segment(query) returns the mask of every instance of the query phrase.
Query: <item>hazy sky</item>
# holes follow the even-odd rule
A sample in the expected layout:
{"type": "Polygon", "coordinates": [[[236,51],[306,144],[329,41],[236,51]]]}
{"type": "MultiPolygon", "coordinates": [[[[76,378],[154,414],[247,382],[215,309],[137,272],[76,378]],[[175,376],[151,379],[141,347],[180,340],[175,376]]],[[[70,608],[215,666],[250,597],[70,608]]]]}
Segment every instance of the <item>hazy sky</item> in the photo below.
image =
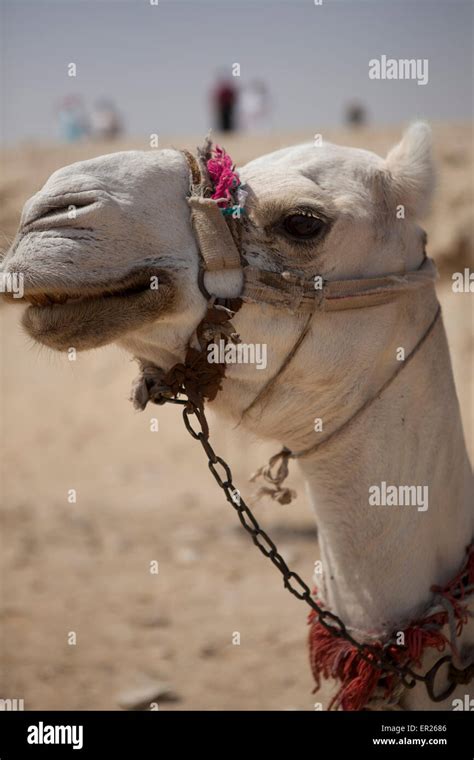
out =
{"type": "Polygon", "coordinates": [[[241,68],[240,84],[262,78],[269,87],[273,105],[272,127],[279,130],[308,128],[312,133],[325,126],[341,123],[345,103],[355,98],[365,104],[373,121],[380,123],[400,122],[416,117],[440,120],[472,118],[473,3],[460,0],[325,0],[317,7],[312,0],[159,0],[158,7],[145,0],[2,0],[2,126],[6,141],[35,136],[46,140],[57,137],[54,108],[61,95],[79,93],[88,108],[102,95],[113,98],[122,112],[130,135],[204,133],[211,124],[207,94],[217,71],[238,62],[241,68]],[[368,78],[368,61],[383,54],[395,58],[426,58],[429,62],[429,83],[424,86],[412,81],[375,81],[368,78]],[[77,64],[77,78],[67,77],[67,63],[77,64]]]}

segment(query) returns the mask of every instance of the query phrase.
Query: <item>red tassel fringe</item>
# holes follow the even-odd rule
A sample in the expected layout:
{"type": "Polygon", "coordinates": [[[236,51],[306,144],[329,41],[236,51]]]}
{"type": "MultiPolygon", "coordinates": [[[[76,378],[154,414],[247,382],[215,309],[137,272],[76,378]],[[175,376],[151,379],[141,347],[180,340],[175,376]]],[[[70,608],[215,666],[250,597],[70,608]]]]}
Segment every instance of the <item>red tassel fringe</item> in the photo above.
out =
{"type": "MultiPolygon", "coordinates": [[[[309,641],[310,663],[316,685],[315,692],[320,686],[322,677],[326,679],[332,678],[337,680],[342,684],[329,705],[328,710],[341,708],[348,711],[360,711],[364,708],[378,685],[383,685],[385,699],[390,697],[397,682],[396,676],[391,674],[383,674],[379,668],[361,658],[356,647],[334,635],[318,622],[316,612],[312,611],[309,615],[308,623],[310,624],[309,641]]],[[[392,645],[388,649],[397,663],[420,666],[424,651],[429,648],[434,648],[441,652],[452,643],[441,633],[441,629],[448,621],[448,613],[443,611],[413,622],[405,630],[405,647],[392,645]]],[[[465,590],[474,584],[474,543],[468,547],[466,563],[457,576],[444,587],[432,586],[431,591],[444,597],[453,608],[456,624],[456,633],[458,637],[468,619],[468,610],[465,601],[472,591],[465,590]]],[[[378,649],[383,650],[382,641],[370,642],[378,649]]]]}

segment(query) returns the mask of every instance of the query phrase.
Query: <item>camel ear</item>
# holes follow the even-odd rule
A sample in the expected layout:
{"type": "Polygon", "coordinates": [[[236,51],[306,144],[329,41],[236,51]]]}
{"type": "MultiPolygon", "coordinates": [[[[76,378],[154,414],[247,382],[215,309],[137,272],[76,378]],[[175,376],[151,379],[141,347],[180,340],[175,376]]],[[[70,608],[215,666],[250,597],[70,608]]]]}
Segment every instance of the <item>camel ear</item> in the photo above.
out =
{"type": "Polygon", "coordinates": [[[430,126],[423,122],[416,122],[410,126],[399,143],[390,150],[385,160],[385,175],[384,182],[386,193],[399,205],[404,205],[407,215],[417,217],[422,216],[428,212],[435,185],[435,173],[432,152],[432,139],[430,126]]]}

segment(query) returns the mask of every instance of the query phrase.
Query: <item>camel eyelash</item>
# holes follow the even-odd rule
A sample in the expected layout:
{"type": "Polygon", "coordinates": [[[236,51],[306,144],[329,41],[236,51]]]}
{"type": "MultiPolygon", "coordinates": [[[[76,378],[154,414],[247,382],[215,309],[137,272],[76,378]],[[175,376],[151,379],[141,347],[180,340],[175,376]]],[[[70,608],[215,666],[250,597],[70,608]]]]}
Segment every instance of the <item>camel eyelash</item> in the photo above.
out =
{"type": "Polygon", "coordinates": [[[282,235],[294,245],[305,246],[312,246],[325,235],[329,227],[329,223],[326,217],[318,210],[306,207],[296,207],[281,217],[274,229],[280,235],[282,235]]]}
{"type": "Polygon", "coordinates": [[[321,215],[312,210],[303,209],[297,208],[285,216],[298,215],[305,216],[317,219],[321,221],[322,221],[321,216],[321,215]]]}
{"type": "Polygon", "coordinates": [[[324,224],[330,224],[332,220],[324,209],[320,207],[297,206],[297,207],[290,209],[285,213],[285,217],[292,215],[299,215],[312,217],[319,220],[324,224]]]}

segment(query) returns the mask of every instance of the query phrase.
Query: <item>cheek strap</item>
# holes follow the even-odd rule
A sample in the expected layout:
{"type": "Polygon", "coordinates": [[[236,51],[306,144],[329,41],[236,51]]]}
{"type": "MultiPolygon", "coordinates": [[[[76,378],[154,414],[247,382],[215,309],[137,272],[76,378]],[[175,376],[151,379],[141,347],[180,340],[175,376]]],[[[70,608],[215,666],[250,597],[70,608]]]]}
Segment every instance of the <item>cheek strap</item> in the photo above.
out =
{"type": "Polygon", "coordinates": [[[437,271],[433,261],[425,257],[419,268],[411,272],[361,279],[326,281],[320,276],[309,278],[298,271],[270,272],[249,266],[244,268],[244,285],[241,297],[244,302],[255,303],[264,303],[287,310],[295,314],[310,314],[316,311],[334,311],[363,308],[389,303],[404,293],[428,286],[432,286],[437,277],[437,271]]]}
{"type": "Polygon", "coordinates": [[[202,259],[202,266],[207,271],[214,272],[220,270],[241,269],[240,255],[229,226],[215,200],[197,196],[192,196],[187,200],[191,210],[191,221],[202,259]]]}

